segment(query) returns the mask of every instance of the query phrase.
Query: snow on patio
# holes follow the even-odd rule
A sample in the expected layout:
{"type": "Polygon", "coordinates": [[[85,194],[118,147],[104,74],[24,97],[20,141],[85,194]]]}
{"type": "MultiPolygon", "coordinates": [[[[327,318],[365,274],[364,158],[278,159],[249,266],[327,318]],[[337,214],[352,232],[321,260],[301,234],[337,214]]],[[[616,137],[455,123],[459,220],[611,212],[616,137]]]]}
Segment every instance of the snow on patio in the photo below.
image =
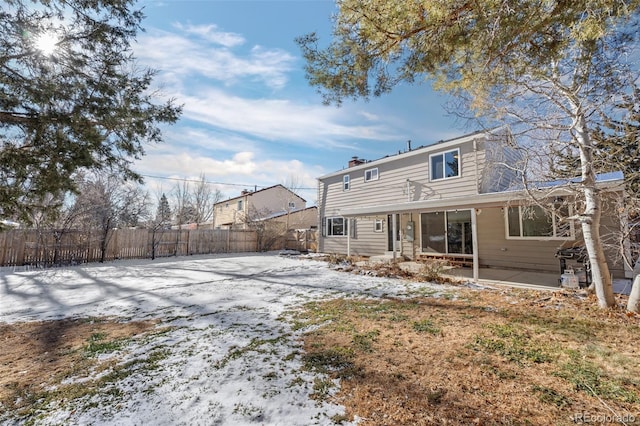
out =
{"type": "MultiPolygon", "coordinates": [[[[295,425],[332,424],[331,417],[343,413],[343,407],[311,399],[315,375],[302,369],[300,337],[304,330],[294,330],[285,313],[307,301],[337,297],[379,297],[385,295],[402,296],[431,284],[349,274],[332,270],[327,263],[307,258],[283,257],[272,253],[264,255],[247,254],[115,262],[101,265],[87,265],[58,269],[27,271],[6,269],[0,273],[0,322],[6,323],[79,317],[116,317],[123,320],[159,319],[162,327],[171,326],[171,330],[134,343],[123,350],[121,363],[161,350],[169,351],[157,370],[136,372],[116,384],[122,398],[100,393],[90,400],[72,401],[63,406],[49,407],[36,424],[200,425],[231,424],[295,425]]],[[[11,425],[16,421],[0,413],[0,424],[11,425]]]]}

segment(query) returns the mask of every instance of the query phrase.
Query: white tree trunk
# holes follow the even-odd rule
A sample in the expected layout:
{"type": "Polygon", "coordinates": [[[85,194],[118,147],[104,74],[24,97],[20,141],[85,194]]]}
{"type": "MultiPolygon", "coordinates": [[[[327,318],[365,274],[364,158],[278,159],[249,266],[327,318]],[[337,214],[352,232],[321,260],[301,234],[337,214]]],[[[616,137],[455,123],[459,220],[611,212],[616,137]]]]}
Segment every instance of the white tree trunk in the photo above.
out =
{"type": "Polygon", "coordinates": [[[640,313],[640,274],[635,276],[633,284],[630,295],[628,301],[627,307],[627,311],[632,312],[640,313]]]}
{"type": "Polygon", "coordinates": [[[593,167],[592,144],[586,128],[586,121],[582,112],[576,111],[575,134],[580,152],[582,183],[582,190],[584,197],[584,211],[580,215],[580,219],[585,247],[587,251],[591,267],[592,281],[598,300],[598,305],[602,308],[612,307],[615,303],[612,281],[602,244],[600,234],[600,225],[602,202],[597,190],[595,174],[593,167]]]}

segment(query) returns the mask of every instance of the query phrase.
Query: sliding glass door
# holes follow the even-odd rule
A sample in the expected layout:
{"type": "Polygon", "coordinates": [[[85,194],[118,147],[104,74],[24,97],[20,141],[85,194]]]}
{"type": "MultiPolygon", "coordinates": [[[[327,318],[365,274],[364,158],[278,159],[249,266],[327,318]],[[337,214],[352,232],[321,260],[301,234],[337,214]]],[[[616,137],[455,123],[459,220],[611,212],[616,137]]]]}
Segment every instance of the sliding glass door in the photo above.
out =
{"type": "Polygon", "coordinates": [[[446,211],[427,213],[421,213],[421,246],[423,252],[427,252],[449,254],[472,254],[471,212],[467,210],[461,211],[446,211]]]}

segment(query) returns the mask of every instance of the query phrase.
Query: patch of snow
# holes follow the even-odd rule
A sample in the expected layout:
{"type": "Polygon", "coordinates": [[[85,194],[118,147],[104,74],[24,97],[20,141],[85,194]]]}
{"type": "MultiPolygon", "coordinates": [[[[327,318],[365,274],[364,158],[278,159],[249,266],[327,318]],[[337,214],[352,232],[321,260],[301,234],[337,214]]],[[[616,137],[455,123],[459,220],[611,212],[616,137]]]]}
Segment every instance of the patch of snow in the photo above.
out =
{"type": "MultiPolygon", "coordinates": [[[[433,284],[348,274],[332,270],[326,263],[300,256],[282,256],[271,254],[217,255],[154,260],[122,261],[98,265],[93,264],[47,270],[17,271],[6,269],[0,272],[0,320],[5,323],[80,317],[114,317],[129,320],[160,319],[160,327],[171,326],[171,330],[140,339],[123,352],[122,365],[134,360],[143,361],[154,354],[160,355],[154,369],[132,369],[125,379],[108,385],[117,388],[120,392],[104,393],[59,407],[52,407],[38,419],[38,424],[153,425],[297,425],[332,424],[331,417],[344,412],[344,406],[311,400],[315,375],[303,369],[301,357],[301,338],[304,330],[294,330],[285,317],[305,302],[336,297],[366,298],[387,296],[402,297],[425,288],[443,288],[433,284]]],[[[0,414],[0,424],[11,424],[12,420],[0,414]]]]}

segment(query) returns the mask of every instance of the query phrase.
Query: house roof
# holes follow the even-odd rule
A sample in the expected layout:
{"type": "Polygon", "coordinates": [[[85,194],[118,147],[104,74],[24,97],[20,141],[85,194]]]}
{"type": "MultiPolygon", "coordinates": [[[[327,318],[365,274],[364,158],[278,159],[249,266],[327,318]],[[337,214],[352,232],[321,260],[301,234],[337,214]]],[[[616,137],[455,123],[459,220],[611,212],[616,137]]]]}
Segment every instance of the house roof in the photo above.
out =
{"type": "MultiPolygon", "coordinates": [[[[457,209],[489,206],[494,205],[505,205],[512,201],[527,199],[528,195],[523,189],[513,189],[499,192],[487,193],[470,196],[466,195],[455,197],[413,201],[408,202],[366,206],[338,209],[338,216],[351,217],[405,212],[414,210],[447,209],[457,209]]],[[[606,190],[622,190],[624,181],[621,171],[596,175],[596,179],[599,189],[606,190]]],[[[532,190],[542,196],[556,195],[555,196],[569,195],[573,193],[567,181],[546,182],[548,183],[532,190]]],[[[573,179],[571,183],[580,182],[573,179]]]]}
{"type": "Polygon", "coordinates": [[[273,189],[274,188],[280,187],[286,190],[306,203],[306,200],[288,188],[281,184],[277,184],[272,186],[253,191],[248,191],[247,193],[239,195],[235,197],[232,197],[214,204],[217,205],[222,203],[226,203],[231,201],[253,195],[257,193],[273,189]]]}
{"type": "Polygon", "coordinates": [[[462,136],[447,140],[442,140],[425,146],[425,145],[403,152],[396,154],[388,155],[379,159],[373,160],[364,160],[365,162],[359,165],[346,168],[317,178],[320,180],[345,174],[345,171],[352,171],[371,168],[371,167],[397,160],[399,158],[404,158],[439,150],[452,146],[472,141],[480,136],[486,136],[497,133],[497,132],[506,128],[502,126],[491,129],[478,131],[462,136]]]}
{"type": "Polygon", "coordinates": [[[302,209],[294,210],[288,211],[290,212],[283,211],[271,213],[256,220],[267,220],[285,216],[288,214],[291,215],[300,213],[309,210],[316,209],[317,211],[317,206],[313,206],[302,209]]]}

